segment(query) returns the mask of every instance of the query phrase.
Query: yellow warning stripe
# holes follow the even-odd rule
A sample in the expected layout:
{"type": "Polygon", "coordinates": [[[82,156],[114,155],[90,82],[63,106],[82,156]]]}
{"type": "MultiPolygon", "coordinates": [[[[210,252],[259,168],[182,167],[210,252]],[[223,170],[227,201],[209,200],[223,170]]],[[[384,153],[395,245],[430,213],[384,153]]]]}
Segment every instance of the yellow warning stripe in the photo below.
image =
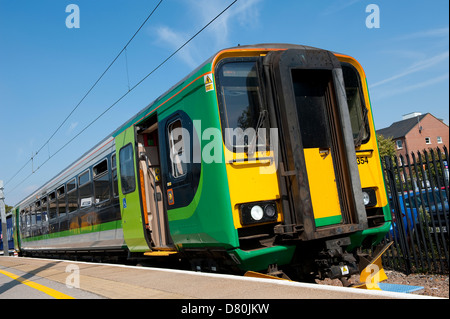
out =
{"type": "Polygon", "coordinates": [[[34,282],[21,277],[9,272],[4,270],[0,270],[0,273],[20,282],[21,283],[45,293],[48,295],[57,299],[75,299],[75,298],[60,292],[53,289],[34,282]]]}

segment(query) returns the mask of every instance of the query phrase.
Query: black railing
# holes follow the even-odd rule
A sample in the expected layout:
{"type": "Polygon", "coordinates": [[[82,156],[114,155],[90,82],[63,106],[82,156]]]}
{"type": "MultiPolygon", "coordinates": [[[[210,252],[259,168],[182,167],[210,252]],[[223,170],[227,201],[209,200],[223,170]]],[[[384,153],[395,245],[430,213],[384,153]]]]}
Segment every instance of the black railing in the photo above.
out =
{"type": "Polygon", "coordinates": [[[386,239],[394,242],[390,249],[386,252],[383,258],[384,267],[402,271],[408,274],[415,272],[449,273],[449,256],[448,252],[449,244],[449,208],[448,204],[449,192],[448,152],[445,145],[442,152],[439,148],[430,149],[404,156],[385,157],[383,161],[385,179],[393,221],[391,229],[386,239]]]}

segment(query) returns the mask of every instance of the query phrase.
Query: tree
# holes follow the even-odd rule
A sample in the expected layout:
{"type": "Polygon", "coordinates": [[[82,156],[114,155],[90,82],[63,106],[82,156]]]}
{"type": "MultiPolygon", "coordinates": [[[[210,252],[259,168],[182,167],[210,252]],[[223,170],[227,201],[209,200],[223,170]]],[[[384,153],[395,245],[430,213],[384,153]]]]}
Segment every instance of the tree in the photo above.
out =
{"type": "Polygon", "coordinates": [[[377,138],[379,151],[381,159],[384,159],[385,156],[390,156],[391,158],[396,155],[396,149],[395,142],[391,139],[393,138],[386,138],[382,135],[381,134],[377,134],[377,138]]]}

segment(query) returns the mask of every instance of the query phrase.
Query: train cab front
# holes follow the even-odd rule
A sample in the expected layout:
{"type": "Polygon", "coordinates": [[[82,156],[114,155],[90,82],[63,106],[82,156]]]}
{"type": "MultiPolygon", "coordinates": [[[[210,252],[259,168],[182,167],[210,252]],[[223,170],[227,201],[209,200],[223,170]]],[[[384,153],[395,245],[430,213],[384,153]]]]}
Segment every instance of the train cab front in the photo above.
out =
{"type": "Polygon", "coordinates": [[[345,248],[359,245],[363,239],[354,234],[361,234],[369,228],[360,179],[341,63],[334,54],[328,51],[302,46],[289,46],[266,49],[259,47],[239,48],[223,52],[215,65],[215,75],[225,154],[225,159],[234,224],[238,232],[240,247],[229,254],[243,269],[261,271],[281,268],[295,278],[304,279],[311,274],[334,278],[345,277],[358,272],[358,256],[345,248]]]}

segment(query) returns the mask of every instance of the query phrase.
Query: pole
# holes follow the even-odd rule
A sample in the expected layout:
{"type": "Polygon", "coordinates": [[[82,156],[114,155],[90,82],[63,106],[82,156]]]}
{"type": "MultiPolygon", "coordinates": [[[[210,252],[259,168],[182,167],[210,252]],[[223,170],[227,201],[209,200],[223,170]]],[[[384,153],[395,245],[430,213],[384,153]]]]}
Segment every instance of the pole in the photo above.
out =
{"type": "Polygon", "coordinates": [[[0,212],[2,231],[3,244],[4,256],[9,256],[9,247],[8,242],[7,225],[6,216],[4,198],[3,189],[3,180],[0,180],[0,212]]]}

